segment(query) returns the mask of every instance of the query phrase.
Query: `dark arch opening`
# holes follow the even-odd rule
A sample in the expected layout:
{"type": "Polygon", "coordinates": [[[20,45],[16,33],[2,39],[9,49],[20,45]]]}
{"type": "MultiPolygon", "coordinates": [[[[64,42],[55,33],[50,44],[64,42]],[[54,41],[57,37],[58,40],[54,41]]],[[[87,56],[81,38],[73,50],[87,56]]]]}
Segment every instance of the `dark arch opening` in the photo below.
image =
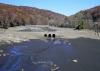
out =
{"type": "Polygon", "coordinates": [[[57,36],[54,34],[52,34],[52,37],[55,38],[57,36]]]}
{"type": "Polygon", "coordinates": [[[47,37],[47,34],[44,34],[44,37],[47,37]]]}
{"type": "Polygon", "coordinates": [[[48,34],[48,37],[51,38],[52,37],[51,34],[48,34]]]}

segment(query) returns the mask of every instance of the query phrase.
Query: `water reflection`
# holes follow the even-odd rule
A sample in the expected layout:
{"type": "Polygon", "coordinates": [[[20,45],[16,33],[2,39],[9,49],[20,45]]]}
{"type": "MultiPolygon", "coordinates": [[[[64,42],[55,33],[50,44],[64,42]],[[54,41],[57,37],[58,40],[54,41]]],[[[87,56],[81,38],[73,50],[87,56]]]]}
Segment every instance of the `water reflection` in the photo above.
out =
{"type": "Polygon", "coordinates": [[[67,57],[63,55],[69,54],[69,56],[75,55],[74,54],[74,50],[72,46],[73,45],[69,45],[69,42],[67,42],[62,39],[57,39],[53,40],[49,39],[45,40],[49,42],[46,42],[42,40],[38,40],[36,39],[26,42],[15,45],[13,45],[13,47],[9,49],[9,53],[10,55],[5,63],[2,67],[2,71],[20,71],[22,69],[25,71],[58,71],[56,70],[63,71],[58,69],[63,69],[61,68],[64,66],[60,65],[66,63],[65,60],[67,57]],[[61,58],[60,60],[58,59],[61,58]]]}

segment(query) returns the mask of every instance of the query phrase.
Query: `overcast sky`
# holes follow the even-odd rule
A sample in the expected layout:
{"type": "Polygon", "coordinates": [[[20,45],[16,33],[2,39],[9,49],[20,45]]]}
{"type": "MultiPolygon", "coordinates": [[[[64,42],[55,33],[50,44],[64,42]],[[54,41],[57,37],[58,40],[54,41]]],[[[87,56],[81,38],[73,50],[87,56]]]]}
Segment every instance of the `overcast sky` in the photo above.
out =
{"type": "Polygon", "coordinates": [[[81,10],[83,10],[94,7],[100,5],[100,0],[0,0],[0,4],[1,3],[11,4],[21,6],[26,6],[37,7],[37,8],[50,10],[55,12],[63,14],[67,16],[68,16],[72,15],[81,10]]]}

